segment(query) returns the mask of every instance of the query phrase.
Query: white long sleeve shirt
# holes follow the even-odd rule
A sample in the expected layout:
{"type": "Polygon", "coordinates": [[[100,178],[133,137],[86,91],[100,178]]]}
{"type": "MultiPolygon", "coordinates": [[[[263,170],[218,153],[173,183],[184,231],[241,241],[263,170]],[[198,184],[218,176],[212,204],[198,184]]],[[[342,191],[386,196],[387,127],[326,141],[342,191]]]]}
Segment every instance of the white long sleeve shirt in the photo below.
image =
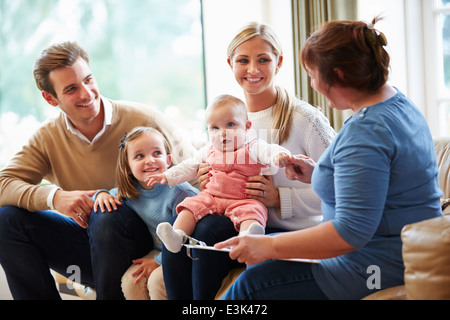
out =
{"type": "MultiPolygon", "coordinates": [[[[319,198],[313,190],[310,184],[306,184],[296,181],[292,181],[286,178],[285,169],[281,169],[273,177],[275,186],[279,191],[281,205],[280,208],[269,208],[268,227],[280,228],[287,230],[298,230],[317,225],[322,221],[321,202],[319,198]]],[[[280,145],[289,150],[293,155],[302,154],[308,156],[317,162],[319,158],[335,137],[335,132],[329,123],[328,119],[317,109],[302,101],[297,100],[294,109],[294,114],[292,126],[288,140],[280,145]]],[[[277,141],[270,141],[273,120],[272,113],[273,107],[259,112],[248,113],[249,119],[252,123],[252,129],[258,137],[271,143],[277,143],[277,141]]]]}

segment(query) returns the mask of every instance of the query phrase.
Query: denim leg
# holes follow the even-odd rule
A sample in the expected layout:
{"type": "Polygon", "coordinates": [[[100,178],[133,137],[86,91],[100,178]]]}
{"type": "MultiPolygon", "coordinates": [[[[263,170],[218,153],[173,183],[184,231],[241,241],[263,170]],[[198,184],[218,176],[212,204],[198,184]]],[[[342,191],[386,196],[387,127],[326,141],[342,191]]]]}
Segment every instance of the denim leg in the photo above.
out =
{"type": "Polygon", "coordinates": [[[60,299],[54,280],[50,272],[49,268],[69,277],[73,274],[72,268],[68,272],[68,267],[74,265],[80,267],[80,282],[89,285],[93,285],[93,279],[90,259],[89,244],[86,231],[72,220],[56,213],[48,211],[32,212],[12,206],[0,207],[0,262],[5,272],[12,295],[16,299],[37,299],[41,300],[60,299]]]}
{"type": "MultiPolygon", "coordinates": [[[[244,266],[236,261],[230,258],[228,253],[203,250],[192,250],[192,255],[196,260],[192,262],[192,278],[193,296],[195,300],[212,300],[215,296],[220,288],[223,280],[231,269],[244,266]]],[[[200,220],[196,227],[193,237],[204,242],[208,245],[212,246],[217,243],[238,235],[232,222],[228,217],[216,215],[210,215],[200,220]]]]}
{"type": "Polygon", "coordinates": [[[91,250],[92,263],[97,299],[102,299],[119,300],[124,298],[121,288],[121,279],[126,270],[132,265],[132,260],[140,258],[149,252],[153,247],[153,241],[150,233],[147,227],[143,221],[137,214],[124,204],[118,207],[118,210],[110,213],[92,212],[89,222],[88,233],[91,250]]]}
{"type": "MultiPolygon", "coordinates": [[[[241,265],[230,259],[227,253],[202,250],[191,250],[191,254],[193,258],[199,260],[193,260],[187,256],[186,249],[183,247],[179,253],[174,254],[170,252],[163,246],[162,255],[163,270],[164,280],[169,300],[213,300],[224,278],[232,268],[241,265]]],[[[237,234],[230,219],[223,216],[211,215],[205,217],[199,221],[192,237],[198,240],[203,241],[208,245],[213,245],[218,242],[225,240],[237,234]]]]}
{"type": "Polygon", "coordinates": [[[222,299],[225,300],[329,300],[319,287],[314,279],[311,269],[311,264],[285,261],[270,260],[250,267],[243,273],[239,276],[237,280],[225,294],[222,299]]]}
{"type": "MultiPolygon", "coordinates": [[[[183,246],[179,253],[173,253],[167,250],[163,244],[162,249],[162,256],[163,274],[167,295],[169,300],[193,300],[192,289],[192,260],[186,255],[186,250],[183,246]]],[[[176,217],[169,222],[173,225],[176,217]]]]}

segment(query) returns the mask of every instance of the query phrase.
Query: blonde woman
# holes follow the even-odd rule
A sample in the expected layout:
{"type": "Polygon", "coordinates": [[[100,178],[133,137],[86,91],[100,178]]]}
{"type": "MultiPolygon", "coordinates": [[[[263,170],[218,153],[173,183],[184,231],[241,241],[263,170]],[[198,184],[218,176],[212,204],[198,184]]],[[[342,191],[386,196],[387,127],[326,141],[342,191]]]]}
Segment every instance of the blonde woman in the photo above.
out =
{"type": "MultiPolygon", "coordinates": [[[[289,94],[286,90],[275,85],[275,78],[283,63],[283,54],[279,41],[274,33],[268,26],[256,23],[251,23],[240,30],[230,44],[228,51],[228,62],[238,83],[244,91],[249,120],[253,123],[252,128],[259,138],[278,144],[295,154],[305,154],[317,161],[336,135],[328,121],[317,109],[289,94]]],[[[280,170],[274,177],[258,175],[250,178],[242,189],[243,193],[264,203],[268,208],[268,218],[266,232],[298,230],[318,225],[322,219],[319,199],[309,185],[287,180],[284,170],[280,170]]],[[[164,279],[169,299],[213,299],[228,271],[236,265],[226,254],[194,249],[194,257],[200,259],[194,261],[186,260],[186,254],[172,255],[163,255],[164,279]],[[179,268],[184,263],[186,268],[179,268]]],[[[193,237],[212,245],[237,234],[233,227],[226,218],[215,216],[208,216],[197,224],[193,237]]],[[[208,167],[204,166],[199,171],[199,181],[203,186],[208,183],[208,167]]]]}

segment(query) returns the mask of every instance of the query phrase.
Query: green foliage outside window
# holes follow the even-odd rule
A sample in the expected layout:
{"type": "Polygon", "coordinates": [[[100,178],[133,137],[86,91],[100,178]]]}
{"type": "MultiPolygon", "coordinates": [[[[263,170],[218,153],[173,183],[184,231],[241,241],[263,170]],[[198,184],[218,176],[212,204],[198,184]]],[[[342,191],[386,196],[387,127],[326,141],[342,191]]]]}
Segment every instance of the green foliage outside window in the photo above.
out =
{"type": "MultiPolygon", "coordinates": [[[[39,124],[49,117],[49,112],[53,110],[42,98],[34,82],[32,70],[35,59],[45,47],[53,43],[70,40],[79,42],[90,54],[91,69],[99,84],[101,94],[112,99],[137,101],[156,107],[166,113],[168,109],[183,119],[193,118],[197,110],[205,109],[205,86],[203,60],[200,0],[13,0],[0,0],[0,122],[10,124],[11,114],[17,123],[30,118],[39,124]]],[[[10,139],[11,132],[4,127],[0,129],[0,155],[4,154],[6,146],[10,139]]],[[[0,167],[4,160],[0,158],[0,167]]]]}

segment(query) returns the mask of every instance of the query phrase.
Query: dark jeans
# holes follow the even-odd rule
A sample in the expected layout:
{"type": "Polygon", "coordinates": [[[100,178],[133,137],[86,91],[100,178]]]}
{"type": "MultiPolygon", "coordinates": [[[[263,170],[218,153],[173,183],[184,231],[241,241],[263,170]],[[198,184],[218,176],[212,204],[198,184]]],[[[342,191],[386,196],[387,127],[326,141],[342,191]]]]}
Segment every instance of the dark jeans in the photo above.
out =
{"type": "Polygon", "coordinates": [[[131,264],[133,259],[140,258],[151,250],[153,246],[152,238],[144,222],[128,206],[124,205],[117,211],[110,213],[92,212],[88,229],[83,229],[71,219],[50,211],[31,212],[15,207],[7,206],[0,209],[0,262],[5,272],[12,295],[16,299],[60,299],[54,280],[50,272],[50,268],[76,281],[74,270],[79,270],[80,283],[96,288],[97,299],[124,299],[121,287],[121,277],[131,264]]]}
{"type": "MultiPolygon", "coordinates": [[[[187,256],[184,246],[179,253],[174,254],[167,250],[163,245],[162,254],[163,274],[167,293],[170,300],[213,300],[221,285],[223,280],[230,270],[237,267],[244,267],[245,265],[230,259],[228,253],[194,249],[191,252],[192,257],[198,260],[193,260],[187,256]]],[[[212,246],[217,243],[238,235],[231,220],[227,217],[216,215],[211,215],[205,217],[199,221],[192,236],[196,239],[204,242],[208,245],[212,246]]],[[[267,233],[278,232],[282,230],[269,230],[268,228],[267,233]]]]}
{"type": "Polygon", "coordinates": [[[287,261],[269,260],[247,268],[245,272],[241,274],[222,298],[224,300],[329,300],[318,285],[315,280],[312,273],[311,264],[307,263],[291,262],[287,261]]]}

